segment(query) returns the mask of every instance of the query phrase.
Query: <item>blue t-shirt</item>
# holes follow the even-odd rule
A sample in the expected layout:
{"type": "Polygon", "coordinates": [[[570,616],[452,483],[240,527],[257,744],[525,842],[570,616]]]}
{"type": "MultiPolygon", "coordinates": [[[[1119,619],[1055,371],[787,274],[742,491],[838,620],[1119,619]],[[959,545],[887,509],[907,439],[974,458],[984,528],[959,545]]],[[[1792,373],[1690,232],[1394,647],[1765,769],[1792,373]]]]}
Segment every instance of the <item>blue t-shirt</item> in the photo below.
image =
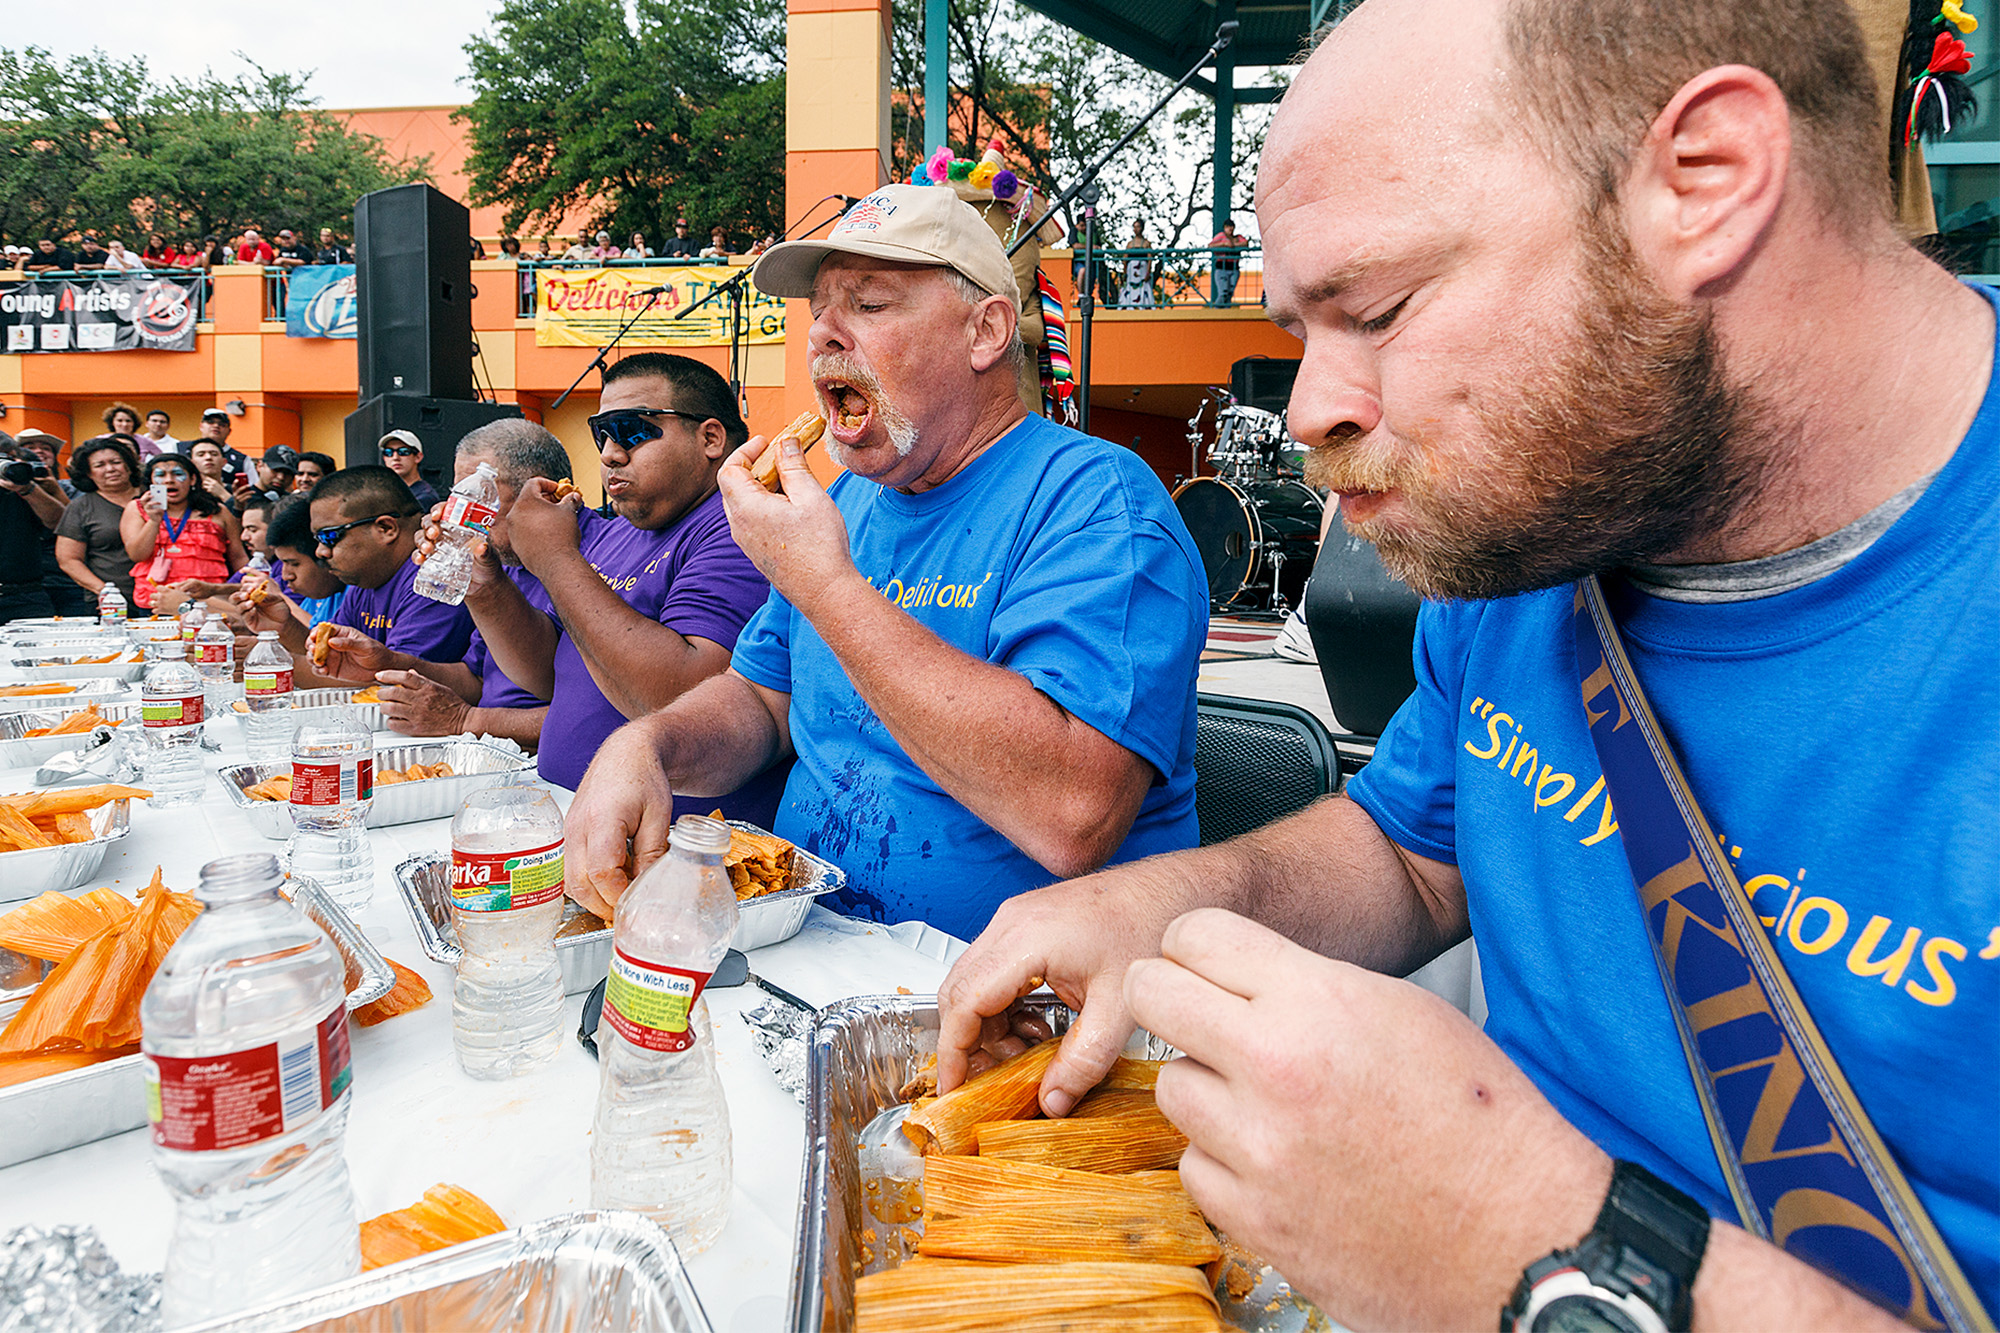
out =
{"type": "MultiPolygon", "coordinates": [[[[1837,572],[1801,588],[1751,601],[1699,605],[1653,598],[1614,578],[1606,589],[1635,668],[1694,791],[1839,1064],[1990,1311],[2000,1309],[2000,822],[2000,385],[1991,381],[1973,427],[1921,497],[1871,548],[1837,572]]],[[[1686,1067],[1581,708],[1570,624],[1573,591],[1567,587],[1501,600],[1424,607],[1414,650],[1418,689],[1392,720],[1373,761],[1347,788],[1395,843],[1462,871],[1481,957],[1490,1035],[1571,1122],[1615,1157],[1635,1160],[1735,1220],[1686,1067]]],[[[1794,1126],[1779,1146],[1815,1141],[1794,1126]]]]}
{"type": "Polygon", "coordinates": [[[343,602],[347,589],[343,586],[329,596],[321,598],[299,598],[299,606],[308,614],[310,626],[314,627],[333,618],[343,602]]]}
{"type": "MultiPolygon", "coordinates": [[[[846,474],[829,489],[847,523],[854,562],[869,581],[935,634],[964,652],[1020,673],[1068,712],[1153,765],[1156,779],[1113,863],[1198,845],[1194,799],[1195,681],[1208,618],[1207,584],[1198,554],[1166,491],[1136,454],[1031,416],[941,487],[913,496],[846,474]]],[[[968,812],[914,764],[854,689],[839,662],[807,621],[776,590],[736,643],[733,666],[749,680],[790,695],[789,726],[797,756],[774,831],[843,867],[849,883],[833,905],[877,921],[920,919],[961,938],[974,938],[1003,900],[1056,877],[968,812]]]]}

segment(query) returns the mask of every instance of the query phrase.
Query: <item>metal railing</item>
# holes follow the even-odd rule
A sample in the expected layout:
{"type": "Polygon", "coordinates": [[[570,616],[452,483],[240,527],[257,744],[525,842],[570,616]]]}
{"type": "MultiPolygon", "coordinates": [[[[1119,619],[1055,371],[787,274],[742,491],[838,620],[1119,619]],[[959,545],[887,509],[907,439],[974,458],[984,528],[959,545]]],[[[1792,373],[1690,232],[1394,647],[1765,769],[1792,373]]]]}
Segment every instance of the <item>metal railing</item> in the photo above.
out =
{"type": "MultiPolygon", "coordinates": [[[[1109,248],[1096,251],[1096,298],[1100,309],[1125,309],[1258,307],[1263,304],[1261,248],[1253,243],[1238,247],[1179,247],[1109,248]]],[[[1085,285],[1081,255],[1072,253],[1072,278],[1077,291],[1085,285]]]]}

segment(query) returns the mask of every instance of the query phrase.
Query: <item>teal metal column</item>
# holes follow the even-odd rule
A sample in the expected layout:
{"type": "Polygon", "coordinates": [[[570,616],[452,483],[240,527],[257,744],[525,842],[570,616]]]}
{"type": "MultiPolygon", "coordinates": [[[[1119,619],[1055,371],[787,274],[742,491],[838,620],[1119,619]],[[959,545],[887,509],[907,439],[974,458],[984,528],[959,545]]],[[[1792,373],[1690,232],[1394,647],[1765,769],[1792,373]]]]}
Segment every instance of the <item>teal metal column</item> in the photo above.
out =
{"type": "MultiPolygon", "coordinates": [[[[1212,172],[1214,185],[1211,225],[1212,231],[1220,231],[1221,221],[1233,211],[1233,136],[1235,48],[1233,44],[1218,54],[1214,70],[1215,96],[1215,124],[1212,172]]],[[[1218,23],[1233,21],[1237,18],[1237,0],[1217,0],[1216,17],[1218,23]]]]}
{"type": "Polygon", "coordinates": [[[924,36],[925,52],[924,97],[924,138],[926,159],[946,142],[949,87],[948,0],[925,0],[924,36]]]}

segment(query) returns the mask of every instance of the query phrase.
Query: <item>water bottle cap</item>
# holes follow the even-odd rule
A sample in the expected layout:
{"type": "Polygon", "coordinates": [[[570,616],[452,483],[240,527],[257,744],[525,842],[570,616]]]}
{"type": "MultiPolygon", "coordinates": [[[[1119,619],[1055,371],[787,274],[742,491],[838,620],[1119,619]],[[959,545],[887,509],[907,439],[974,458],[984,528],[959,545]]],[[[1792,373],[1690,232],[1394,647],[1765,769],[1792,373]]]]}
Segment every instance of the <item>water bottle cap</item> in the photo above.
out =
{"type": "Polygon", "coordinates": [[[260,642],[276,642],[279,638],[279,632],[274,630],[259,631],[258,638],[260,642]]]}
{"type": "Polygon", "coordinates": [[[225,857],[208,863],[201,868],[197,895],[206,905],[240,901],[259,894],[276,891],[285,878],[277,857],[269,853],[252,853],[225,857]]]}
{"type": "Polygon", "coordinates": [[[670,846],[675,851],[697,854],[718,855],[727,851],[730,841],[730,830],[726,823],[708,816],[694,815],[683,815],[674,822],[670,837],[670,846]]]}

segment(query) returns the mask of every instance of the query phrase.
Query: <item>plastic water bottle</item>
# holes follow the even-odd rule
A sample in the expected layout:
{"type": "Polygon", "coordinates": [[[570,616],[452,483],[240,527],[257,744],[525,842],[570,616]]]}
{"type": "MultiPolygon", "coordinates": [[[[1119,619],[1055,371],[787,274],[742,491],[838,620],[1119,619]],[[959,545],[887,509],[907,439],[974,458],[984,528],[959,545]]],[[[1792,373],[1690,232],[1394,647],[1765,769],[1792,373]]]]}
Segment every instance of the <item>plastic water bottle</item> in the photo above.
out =
{"type": "Polygon", "coordinates": [[[461,957],[453,990],[453,1043],[461,1067],[474,1078],[501,1079],[527,1072],[552,1059],[561,1046],[564,987],[553,941],[563,910],[564,817],[548,793],[537,787],[505,786],[484,789],[469,796],[452,822],[452,919],[461,957]]]}
{"type": "Polygon", "coordinates": [[[108,581],[103,584],[98,597],[98,608],[100,628],[114,631],[123,630],[128,620],[128,604],[122,593],[115,584],[108,581]]]}
{"type": "Polygon", "coordinates": [[[245,663],[244,680],[246,700],[245,735],[249,759],[256,764],[282,764],[292,760],[294,658],[280,643],[277,631],[262,631],[245,663]]]}
{"type": "Polygon", "coordinates": [[[345,909],[356,911],[367,905],[374,889],[373,860],[365,823],[372,801],[374,754],[372,734],[351,707],[341,706],[297,727],[292,743],[292,782],[290,805],[295,829],[287,851],[290,872],[312,879],[345,909]]]}
{"type": "Polygon", "coordinates": [[[499,494],[496,471],[491,464],[481,462],[473,474],[456,485],[445,502],[440,522],[441,539],[435,551],[426,558],[414,582],[415,591],[436,601],[452,605],[462,604],[470,583],[474,557],[471,543],[485,539],[498,515],[499,494]]]}
{"type": "Polygon", "coordinates": [[[203,682],[207,715],[211,718],[220,718],[231,701],[235,681],[234,634],[219,614],[209,611],[195,641],[194,662],[203,682]]]}
{"type": "Polygon", "coordinates": [[[142,729],[146,740],[145,781],[153,793],[149,803],[156,808],[195,804],[201,799],[206,779],[200,748],[203,719],[205,715],[203,681],[196,669],[177,652],[168,652],[148,667],[142,685],[142,729]]]}
{"type": "Polygon", "coordinates": [[[252,574],[269,577],[272,568],[271,563],[265,553],[260,550],[252,553],[248,562],[245,583],[252,574]]]}
{"type": "Polygon", "coordinates": [[[343,1280],[359,1273],[358,1220],[343,1149],[351,1082],[343,961],[326,934],[278,891],[284,880],[275,856],[251,853],[204,865],[198,894],[205,908],[169,951],[143,995],[141,1015],[153,1160],[177,1207],[163,1275],[162,1323],[171,1329],[343,1280]]]}
{"type": "Polygon", "coordinates": [[[670,1232],[681,1254],[696,1253],[711,1244],[727,1221],[732,1177],[730,1120],[717,1068],[703,987],[725,953],[738,920],[736,897],[722,863],[731,837],[726,823],[703,816],[682,816],[673,826],[669,853],[637,880],[619,902],[612,958],[600,1032],[600,1085],[592,1141],[591,1207],[642,1211],[670,1232]]]}
{"type": "Polygon", "coordinates": [[[184,603],[178,616],[184,655],[190,662],[194,661],[196,640],[205,625],[208,613],[206,607],[195,599],[184,603]]]}

